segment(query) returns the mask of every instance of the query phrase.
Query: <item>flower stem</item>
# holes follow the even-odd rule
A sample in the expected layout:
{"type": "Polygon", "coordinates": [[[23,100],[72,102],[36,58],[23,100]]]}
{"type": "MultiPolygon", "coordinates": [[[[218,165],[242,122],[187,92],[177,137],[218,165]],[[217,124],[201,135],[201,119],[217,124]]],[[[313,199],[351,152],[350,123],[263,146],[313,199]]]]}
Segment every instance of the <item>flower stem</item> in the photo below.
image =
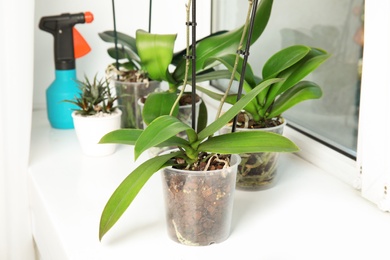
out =
{"type": "Polygon", "coordinates": [[[190,8],[192,0],[188,0],[188,1],[186,5],[186,58],[185,75],[182,88],[176,100],[171,109],[170,114],[171,116],[173,113],[174,109],[178,104],[185,90],[186,86],[188,82],[188,76],[190,61],[190,59],[188,58],[190,54],[190,35],[189,31],[190,23],[190,8]]]}
{"type": "MultiPolygon", "coordinates": [[[[217,119],[219,118],[222,112],[222,108],[229,93],[233,82],[235,78],[235,74],[237,70],[239,60],[240,56],[240,52],[243,46],[243,44],[247,31],[249,24],[251,12],[253,5],[253,1],[249,0],[248,10],[243,30],[242,34],[237,50],[236,57],[230,80],[227,89],[224,94],[224,95],[220,101],[220,103],[217,111],[216,118],[217,119]]],[[[245,75],[240,75],[243,76],[245,75]]]]}

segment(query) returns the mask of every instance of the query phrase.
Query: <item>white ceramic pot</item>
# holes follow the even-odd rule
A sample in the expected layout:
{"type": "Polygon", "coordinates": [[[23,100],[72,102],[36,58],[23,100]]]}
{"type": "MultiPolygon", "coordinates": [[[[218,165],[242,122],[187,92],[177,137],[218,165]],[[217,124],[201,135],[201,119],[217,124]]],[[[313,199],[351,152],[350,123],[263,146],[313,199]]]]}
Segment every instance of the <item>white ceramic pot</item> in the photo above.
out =
{"type": "Polygon", "coordinates": [[[120,128],[121,122],[121,116],[122,112],[117,108],[113,113],[109,114],[102,114],[94,116],[84,116],[78,115],[76,111],[72,113],[73,120],[76,134],[84,154],[91,156],[104,156],[109,155],[115,152],[116,148],[116,144],[99,144],[100,139],[106,134],[112,131],[120,128]]]}

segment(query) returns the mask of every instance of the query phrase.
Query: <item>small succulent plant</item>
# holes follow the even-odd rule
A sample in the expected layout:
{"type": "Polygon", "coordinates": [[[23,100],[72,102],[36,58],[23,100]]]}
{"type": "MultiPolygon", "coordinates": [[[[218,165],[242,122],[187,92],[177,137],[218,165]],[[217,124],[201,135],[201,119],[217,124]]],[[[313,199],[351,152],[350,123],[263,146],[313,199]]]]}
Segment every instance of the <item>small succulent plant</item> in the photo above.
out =
{"type": "Polygon", "coordinates": [[[107,81],[102,79],[98,80],[96,74],[92,82],[85,76],[85,81],[79,81],[79,87],[81,91],[73,100],[64,100],[64,102],[68,102],[74,104],[80,108],[73,111],[77,111],[77,114],[85,116],[94,115],[100,113],[104,113],[109,114],[115,110],[114,102],[117,98],[117,96],[113,95],[107,81]]]}

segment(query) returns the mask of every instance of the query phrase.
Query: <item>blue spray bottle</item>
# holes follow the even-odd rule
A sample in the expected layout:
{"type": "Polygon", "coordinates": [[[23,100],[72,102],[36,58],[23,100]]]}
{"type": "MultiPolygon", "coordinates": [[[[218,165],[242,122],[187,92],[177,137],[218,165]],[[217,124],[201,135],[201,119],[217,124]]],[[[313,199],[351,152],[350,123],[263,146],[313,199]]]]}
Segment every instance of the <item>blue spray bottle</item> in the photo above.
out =
{"type": "Polygon", "coordinates": [[[64,129],[69,129],[74,128],[71,115],[74,105],[63,101],[73,99],[79,92],[75,67],[75,59],[85,55],[91,50],[89,46],[82,36],[73,26],[78,23],[89,23],[93,21],[93,15],[89,12],[83,13],[71,14],[67,13],[56,16],[52,16],[42,17],[39,24],[39,28],[44,31],[51,33],[54,37],[55,74],[55,80],[46,91],[47,112],[49,121],[53,128],[64,129]]]}

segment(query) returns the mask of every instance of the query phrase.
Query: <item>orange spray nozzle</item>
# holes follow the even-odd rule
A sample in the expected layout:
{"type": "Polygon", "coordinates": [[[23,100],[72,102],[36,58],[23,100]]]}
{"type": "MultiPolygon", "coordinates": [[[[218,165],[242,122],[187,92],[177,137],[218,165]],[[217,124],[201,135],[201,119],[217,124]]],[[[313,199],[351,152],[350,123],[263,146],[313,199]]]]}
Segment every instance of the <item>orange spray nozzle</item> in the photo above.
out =
{"type": "Polygon", "coordinates": [[[86,24],[87,23],[91,23],[94,19],[94,17],[92,13],[90,12],[85,12],[84,15],[86,24]]]}
{"type": "Polygon", "coordinates": [[[76,59],[81,57],[85,55],[91,51],[91,49],[89,45],[79,32],[78,33],[77,29],[73,28],[73,40],[74,52],[74,56],[76,59]]]}
{"type": "MultiPolygon", "coordinates": [[[[91,51],[91,48],[82,36],[77,30],[78,29],[73,28],[73,39],[74,51],[74,55],[76,59],[81,57],[85,55],[91,51]]],[[[94,17],[92,13],[90,12],[86,12],[85,11],[84,16],[85,23],[91,23],[94,19],[94,17]]]]}
{"type": "Polygon", "coordinates": [[[80,23],[89,23],[93,21],[93,14],[89,12],[72,14],[67,13],[56,16],[52,16],[42,17],[40,21],[39,28],[50,33],[54,36],[54,48],[56,69],[63,70],[75,69],[75,59],[83,56],[88,53],[91,49],[88,44],[81,35],[74,27],[75,24],[80,23]]]}

